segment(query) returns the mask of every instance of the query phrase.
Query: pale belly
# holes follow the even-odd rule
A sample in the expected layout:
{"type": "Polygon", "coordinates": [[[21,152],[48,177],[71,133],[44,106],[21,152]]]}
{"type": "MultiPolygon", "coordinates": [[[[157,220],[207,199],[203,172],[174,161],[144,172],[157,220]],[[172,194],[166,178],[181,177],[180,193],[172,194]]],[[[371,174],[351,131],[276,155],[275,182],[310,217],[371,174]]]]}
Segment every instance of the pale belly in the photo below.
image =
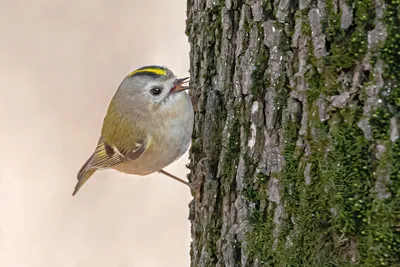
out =
{"type": "Polygon", "coordinates": [[[142,156],[135,160],[131,161],[127,161],[113,166],[113,169],[126,173],[130,174],[141,175],[147,175],[159,171],[181,157],[187,150],[188,146],[189,148],[190,141],[188,141],[183,148],[183,145],[179,150],[175,147],[170,147],[170,150],[166,150],[160,151],[156,149],[149,148],[142,156]]]}
{"type": "Polygon", "coordinates": [[[192,134],[194,119],[193,110],[189,96],[187,106],[184,110],[187,110],[177,118],[169,119],[170,122],[163,125],[159,125],[159,128],[154,129],[152,141],[149,147],[140,157],[135,160],[123,162],[113,166],[112,168],[125,173],[137,175],[147,175],[159,171],[172,163],[178,159],[184,154],[185,154],[189,147],[192,134]]]}

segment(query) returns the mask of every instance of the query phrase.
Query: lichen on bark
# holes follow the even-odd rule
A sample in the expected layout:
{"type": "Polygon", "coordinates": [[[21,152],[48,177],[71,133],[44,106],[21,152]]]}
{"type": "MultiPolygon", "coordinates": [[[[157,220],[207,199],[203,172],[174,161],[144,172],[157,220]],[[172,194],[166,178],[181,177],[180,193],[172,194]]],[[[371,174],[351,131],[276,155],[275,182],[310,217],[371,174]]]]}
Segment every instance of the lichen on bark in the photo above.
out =
{"type": "Polygon", "coordinates": [[[192,224],[191,265],[196,266],[395,266],[400,264],[400,58],[400,0],[261,0],[188,0],[187,29],[190,44],[191,78],[200,89],[193,92],[198,100],[192,144],[190,152],[189,179],[201,186],[190,205],[190,219],[192,224]]]}

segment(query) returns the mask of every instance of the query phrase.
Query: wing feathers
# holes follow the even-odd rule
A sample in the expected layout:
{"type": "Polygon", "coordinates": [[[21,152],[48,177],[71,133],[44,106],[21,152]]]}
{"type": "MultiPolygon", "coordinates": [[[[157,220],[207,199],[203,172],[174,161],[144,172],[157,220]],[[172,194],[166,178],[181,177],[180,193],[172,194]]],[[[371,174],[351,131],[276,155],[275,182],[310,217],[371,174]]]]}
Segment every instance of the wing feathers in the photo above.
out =
{"type": "Polygon", "coordinates": [[[150,142],[146,142],[136,143],[137,147],[130,151],[122,151],[116,147],[108,144],[101,137],[94,152],[90,158],[86,162],[78,173],[77,178],[78,178],[78,182],[73,193],[73,197],[88,179],[94,174],[96,170],[109,168],[121,162],[128,160],[134,160],[141,156],[146,150],[149,146],[150,142]]]}
{"type": "Polygon", "coordinates": [[[124,156],[120,153],[118,149],[114,147],[114,148],[104,142],[100,142],[96,148],[95,152],[94,152],[92,160],[90,164],[92,167],[101,168],[107,168],[119,163],[124,160],[124,156]]]}

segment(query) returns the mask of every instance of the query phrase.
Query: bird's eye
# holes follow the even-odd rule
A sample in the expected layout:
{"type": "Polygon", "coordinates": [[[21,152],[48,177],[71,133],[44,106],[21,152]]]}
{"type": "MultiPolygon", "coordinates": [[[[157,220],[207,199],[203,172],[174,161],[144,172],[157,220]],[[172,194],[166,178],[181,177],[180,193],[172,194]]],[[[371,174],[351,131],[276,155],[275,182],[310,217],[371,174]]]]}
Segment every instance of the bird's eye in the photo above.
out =
{"type": "Polygon", "coordinates": [[[155,95],[159,95],[162,91],[162,89],[158,87],[155,87],[150,90],[151,94],[155,95]]]}

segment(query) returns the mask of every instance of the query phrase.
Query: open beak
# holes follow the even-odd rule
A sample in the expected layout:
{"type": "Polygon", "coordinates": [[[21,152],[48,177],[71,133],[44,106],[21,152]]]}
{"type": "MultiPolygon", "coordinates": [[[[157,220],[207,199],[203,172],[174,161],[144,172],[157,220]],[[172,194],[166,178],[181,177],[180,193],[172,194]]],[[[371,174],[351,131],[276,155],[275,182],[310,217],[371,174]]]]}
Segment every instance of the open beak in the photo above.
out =
{"type": "Polygon", "coordinates": [[[183,85],[188,82],[187,80],[191,77],[186,77],[184,78],[180,78],[175,80],[174,85],[171,89],[170,91],[171,93],[176,92],[182,91],[185,90],[189,89],[192,87],[185,85],[187,86],[183,85]]]}

